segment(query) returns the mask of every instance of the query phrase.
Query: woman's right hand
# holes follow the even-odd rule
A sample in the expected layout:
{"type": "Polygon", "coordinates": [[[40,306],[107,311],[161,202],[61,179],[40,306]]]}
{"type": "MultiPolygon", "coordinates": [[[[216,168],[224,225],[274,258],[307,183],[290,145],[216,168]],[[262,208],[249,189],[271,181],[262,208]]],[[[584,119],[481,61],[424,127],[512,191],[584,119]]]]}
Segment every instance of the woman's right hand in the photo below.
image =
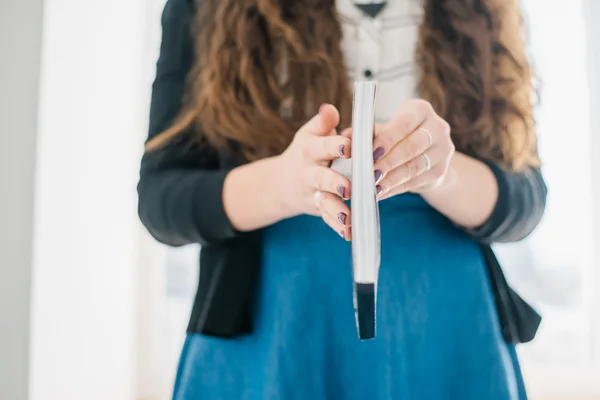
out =
{"type": "Polygon", "coordinates": [[[349,199],[351,195],[351,183],[346,177],[330,168],[331,162],[338,158],[349,158],[351,154],[351,138],[336,134],[336,128],[339,123],[339,113],[335,107],[325,103],[320,109],[318,114],[299,129],[290,145],[277,159],[279,181],[283,186],[283,193],[285,205],[292,215],[306,214],[321,216],[326,223],[343,238],[347,240],[351,239],[350,223],[351,219],[350,209],[342,199],[349,199]]]}

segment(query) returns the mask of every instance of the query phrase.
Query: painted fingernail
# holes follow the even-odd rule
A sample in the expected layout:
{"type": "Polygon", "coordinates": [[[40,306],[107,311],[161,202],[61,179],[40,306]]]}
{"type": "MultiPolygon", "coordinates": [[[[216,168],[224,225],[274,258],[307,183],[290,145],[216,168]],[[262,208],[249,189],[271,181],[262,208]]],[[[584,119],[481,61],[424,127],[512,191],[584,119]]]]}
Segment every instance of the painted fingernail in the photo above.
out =
{"type": "Polygon", "coordinates": [[[374,175],[375,179],[375,183],[378,183],[382,176],[382,171],[380,170],[375,170],[374,175]]]}
{"type": "Polygon", "coordinates": [[[340,144],[339,150],[339,154],[342,156],[344,156],[345,145],[343,143],[341,146],[340,144]]]}
{"type": "Polygon", "coordinates": [[[382,186],[378,185],[376,187],[376,195],[379,196],[381,194],[383,190],[382,186]]]}
{"type": "Polygon", "coordinates": [[[320,106],[319,110],[319,114],[321,113],[327,104],[325,103],[324,103],[320,106]]]}
{"type": "Polygon", "coordinates": [[[344,199],[345,197],[345,189],[344,185],[341,184],[337,186],[337,192],[340,197],[344,199]]]}
{"type": "Polygon", "coordinates": [[[346,224],[347,216],[345,213],[341,212],[340,212],[337,217],[339,222],[344,225],[346,224]]]}
{"type": "Polygon", "coordinates": [[[378,147],[375,151],[374,149],[373,155],[374,161],[378,161],[384,154],[384,150],[382,147],[378,147]]]}

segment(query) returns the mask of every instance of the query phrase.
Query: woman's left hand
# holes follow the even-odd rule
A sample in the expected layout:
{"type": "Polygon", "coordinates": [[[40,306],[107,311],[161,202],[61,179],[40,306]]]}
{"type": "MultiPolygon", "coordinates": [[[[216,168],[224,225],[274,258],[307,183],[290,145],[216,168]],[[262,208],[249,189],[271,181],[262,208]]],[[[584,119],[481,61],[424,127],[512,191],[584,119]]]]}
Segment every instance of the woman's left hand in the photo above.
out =
{"type": "Polygon", "coordinates": [[[455,148],[450,136],[450,126],[445,120],[438,116],[429,102],[423,100],[415,99],[404,103],[391,121],[384,125],[378,125],[375,130],[374,149],[376,190],[378,194],[378,199],[382,200],[406,192],[422,192],[442,184],[447,174],[451,158],[455,152],[455,148]]]}

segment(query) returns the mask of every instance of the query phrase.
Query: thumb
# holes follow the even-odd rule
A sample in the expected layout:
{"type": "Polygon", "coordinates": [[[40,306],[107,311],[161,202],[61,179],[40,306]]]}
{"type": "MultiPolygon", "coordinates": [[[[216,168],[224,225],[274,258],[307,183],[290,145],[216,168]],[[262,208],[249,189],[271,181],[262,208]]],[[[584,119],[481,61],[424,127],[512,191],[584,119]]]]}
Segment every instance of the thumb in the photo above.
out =
{"type": "Polygon", "coordinates": [[[330,104],[323,104],[319,110],[319,113],[306,123],[300,130],[302,132],[306,134],[313,135],[324,136],[329,135],[331,131],[335,129],[338,125],[340,120],[340,116],[336,107],[330,104]]]}

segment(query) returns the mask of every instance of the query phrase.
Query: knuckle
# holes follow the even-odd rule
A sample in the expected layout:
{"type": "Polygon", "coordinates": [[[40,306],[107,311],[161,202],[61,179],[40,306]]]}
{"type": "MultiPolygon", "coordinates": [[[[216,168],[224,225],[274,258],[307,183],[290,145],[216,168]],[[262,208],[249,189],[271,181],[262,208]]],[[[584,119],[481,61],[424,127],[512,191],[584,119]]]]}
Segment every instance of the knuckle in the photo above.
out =
{"type": "Polygon", "coordinates": [[[455,145],[452,140],[449,140],[448,143],[448,150],[452,155],[456,150],[456,149],[455,145]]]}
{"type": "Polygon", "coordinates": [[[452,157],[456,150],[454,144],[452,143],[451,142],[448,148],[447,155],[448,162],[449,161],[450,161],[451,156],[452,157]]]}
{"type": "Polygon", "coordinates": [[[438,117],[440,129],[440,131],[443,135],[448,136],[449,136],[451,132],[451,128],[448,122],[442,118],[440,117],[438,117]]]}
{"type": "Polygon", "coordinates": [[[414,106],[419,113],[423,115],[426,115],[432,112],[433,112],[433,108],[430,102],[427,101],[423,99],[415,99],[414,102],[414,106]]]}

